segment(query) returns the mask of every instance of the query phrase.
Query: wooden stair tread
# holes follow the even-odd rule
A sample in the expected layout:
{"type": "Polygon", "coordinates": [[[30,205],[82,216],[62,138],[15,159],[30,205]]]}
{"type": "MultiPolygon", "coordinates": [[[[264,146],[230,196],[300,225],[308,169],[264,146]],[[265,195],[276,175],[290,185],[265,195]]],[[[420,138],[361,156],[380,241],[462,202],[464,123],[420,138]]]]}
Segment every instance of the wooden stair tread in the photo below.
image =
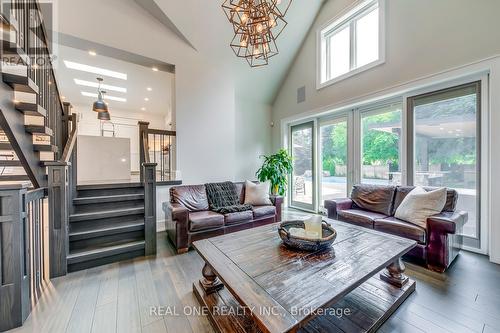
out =
{"type": "Polygon", "coordinates": [[[47,111],[41,106],[37,103],[21,102],[16,102],[15,105],[16,110],[23,112],[25,115],[46,117],[45,116],[47,115],[47,111]]]}
{"type": "Polygon", "coordinates": [[[53,135],[53,131],[49,128],[45,126],[37,125],[25,125],[25,128],[26,132],[33,134],[37,134],[51,136],[53,135]]]}
{"type": "Polygon", "coordinates": [[[56,152],[58,151],[58,147],[54,145],[42,144],[34,144],[33,147],[34,151],[39,151],[52,152],[56,152]]]}
{"type": "Polygon", "coordinates": [[[0,142],[0,150],[13,150],[11,145],[10,142],[0,142]]]}
{"type": "Polygon", "coordinates": [[[101,258],[143,249],[144,249],[145,245],[145,241],[136,241],[123,244],[110,246],[87,249],[73,251],[67,256],[67,260],[68,264],[72,264],[101,258]]]}
{"type": "Polygon", "coordinates": [[[16,91],[30,93],[38,94],[39,88],[33,80],[26,75],[18,75],[10,73],[2,73],[3,81],[16,91]]]}
{"type": "Polygon", "coordinates": [[[29,175],[0,175],[0,181],[28,181],[31,179],[27,176],[29,175]]]}
{"type": "Polygon", "coordinates": [[[129,232],[133,231],[144,230],[144,218],[139,220],[129,221],[123,221],[105,224],[106,225],[92,226],[87,225],[85,226],[81,226],[78,224],[73,224],[71,227],[71,231],[69,234],[70,241],[84,239],[109,235],[113,234],[129,232]]]}
{"type": "Polygon", "coordinates": [[[17,160],[0,160],[0,166],[5,167],[9,167],[7,166],[14,167],[21,167],[22,165],[21,161],[17,160]]]}
{"type": "Polygon", "coordinates": [[[125,194],[121,195],[106,195],[100,196],[82,197],[74,198],[72,202],[76,205],[80,205],[98,203],[104,203],[121,201],[142,200],[144,199],[144,194],[125,194]]]}
{"type": "Polygon", "coordinates": [[[84,221],[89,220],[100,219],[130,215],[140,214],[144,213],[144,206],[140,207],[123,208],[111,210],[105,210],[93,212],[79,213],[70,215],[70,222],[84,221]]]}
{"type": "Polygon", "coordinates": [[[134,188],[143,187],[143,184],[139,182],[132,182],[128,183],[119,183],[99,184],[77,185],[77,190],[97,190],[105,189],[126,188],[134,188]]]}

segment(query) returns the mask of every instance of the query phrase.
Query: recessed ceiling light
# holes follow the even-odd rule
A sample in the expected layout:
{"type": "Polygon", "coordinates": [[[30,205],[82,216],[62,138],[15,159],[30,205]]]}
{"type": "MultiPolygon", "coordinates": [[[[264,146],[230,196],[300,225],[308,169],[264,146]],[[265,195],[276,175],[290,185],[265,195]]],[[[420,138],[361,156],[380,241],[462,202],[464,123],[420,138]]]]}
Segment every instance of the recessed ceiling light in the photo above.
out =
{"type": "Polygon", "coordinates": [[[61,98],[63,101],[66,97],[65,96],[61,96],[61,98]]]}
{"type": "Polygon", "coordinates": [[[156,72],[160,70],[156,67],[152,67],[152,70],[156,72]]]}
{"type": "MultiPolygon", "coordinates": [[[[77,79],[75,78],[74,80],[75,84],[89,87],[98,88],[99,85],[98,82],[95,82],[77,79]]],[[[101,88],[106,89],[104,90],[115,91],[125,93],[127,92],[127,89],[122,87],[114,86],[105,84],[101,84],[101,88]]]]}
{"type": "Polygon", "coordinates": [[[94,56],[98,55],[97,54],[95,51],[91,50],[88,51],[89,55],[94,56]]]}
{"type": "Polygon", "coordinates": [[[82,71],[101,75],[110,77],[119,78],[117,79],[127,80],[127,74],[109,70],[107,69],[96,67],[70,61],[64,60],[64,63],[67,68],[82,71]]]}
{"type": "Polygon", "coordinates": [[[145,101],[149,101],[149,98],[145,97],[147,98],[144,98],[145,101]]]}
{"type": "Polygon", "coordinates": [[[456,132],[461,132],[463,130],[459,129],[455,129],[456,132]]]}
{"type": "Polygon", "coordinates": [[[442,127],[438,128],[441,130],[444,130],[444,128],[442,127]]]}
{"type": "Polygon", "coordinates": [[[141,107],[141,111],[146,111],[146,108],[145,107],[141,107]]]}
{"type": "Polygon", "coordinates": [[[147,87],[147,91],[152,91],[152,88],[151,87],[147,87]]]}
{"type": "MultiPolygon", "coordinates": [[[[105,94],[104,97],[104,99],[117,101],[122,102],[127,102],[127,99],[125,98],[113,96],[105,94]]],[[[97,93],[85,92],[82,91],[81,94],[84,96],[89,97],[96,98],[98,97],[97,93]]]]}

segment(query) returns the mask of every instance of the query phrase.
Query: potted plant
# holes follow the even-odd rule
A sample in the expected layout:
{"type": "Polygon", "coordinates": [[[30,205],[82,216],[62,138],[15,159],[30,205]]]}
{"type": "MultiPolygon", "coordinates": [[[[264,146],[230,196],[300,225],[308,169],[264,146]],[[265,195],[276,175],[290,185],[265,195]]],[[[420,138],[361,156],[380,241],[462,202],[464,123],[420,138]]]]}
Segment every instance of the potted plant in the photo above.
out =
{"type": "Polygon", "coordinates": [[[292,163],[292,158],[285,149],[281,149],[275,154],[268,156],[261,156],[264,160],[264,162],[260,169],[257,171],[256,175],[261,182],[270,181],[271,185],[271,194],[276,195],[284,195],[286,192],[286,188],[288,180],[288,176],[292,171],[293,168],[292,163]]]}

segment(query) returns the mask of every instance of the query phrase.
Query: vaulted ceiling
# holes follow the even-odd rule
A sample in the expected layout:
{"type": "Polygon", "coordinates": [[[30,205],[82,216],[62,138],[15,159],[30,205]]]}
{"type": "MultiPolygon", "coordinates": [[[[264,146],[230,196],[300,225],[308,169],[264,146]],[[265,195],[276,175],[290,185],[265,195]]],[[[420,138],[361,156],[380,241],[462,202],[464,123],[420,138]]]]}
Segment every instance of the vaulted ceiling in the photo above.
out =
{"type": "Polygon", "coordinates": [[[325,0],[294,0],[285,18],[288,24],[276,42],[281,53],[271,59],[268,66],[257,68],[250,68],[244,59],[237,58],[229,46],[233,36],[233,30],[221,7],[223,0],[63,0],[52,0],[58,9],[59,24],[54,28],[68,40],[77,36],[77,43],[64,45],[80,48],[88,42],[97,42],[96,47],[109,46],[116,50],[125,49],[129,52],[145,55],[152,59],[156,53],[158,60],[168,59],[171,64],[176,65],[176,61],[195,53],[204,63],[199,65],[210,68],[211,64],[217,64],[212,68],[224,68],[224,75],[229,75],[234,82],[236,95],[269,103],[273,101],[275,95],[317,14],[325,0]],[[163,45],[160,53],[155,52],[155,43],[160,42],[162,35],[174,40],[163,45]]]}
{"type": "Polygon", "coordinates": [[[236,84],[236,95],[246,95],[250,98],[258,98],[267,102],[272,102],[281,83],[285,78],[287,71],[300,47],[303,40],[321,7],[323,0],[294,0],[285,18],[288,24],[284,31],[279,37],[277,41],[280,54],[270,59],[269,66],[257,68],[250,68],[244,59],[236,57],[229,45],[233,35],[232,27],[226,18],[221,7],[223,0],[214,1],[190,0],[175,1],[169,0],[135,0],[139,5],[178,36],[178,38],[201,53],[217,62],[223,62],[228,66],[232,67],[236,84]]]}

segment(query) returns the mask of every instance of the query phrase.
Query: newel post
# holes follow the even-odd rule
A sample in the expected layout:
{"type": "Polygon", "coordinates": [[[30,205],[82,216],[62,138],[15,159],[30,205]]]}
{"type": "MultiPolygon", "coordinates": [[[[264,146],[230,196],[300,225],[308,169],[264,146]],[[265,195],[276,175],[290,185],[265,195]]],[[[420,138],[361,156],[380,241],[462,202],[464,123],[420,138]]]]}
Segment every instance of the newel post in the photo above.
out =
{"type": "Polygon", "coordinates": [[[30,285],[29,228],[27,220],[27,204],[26,199],[28,184],[10,184],[0,185],[0,305],[0,331],[4,331],[21,326],[30,313],[31,306],[30,301],[30,285]]]}
{"type": "Polygon", "coordinates": [[[148,148],[144,148],[149,146],[147,141],[148,139],[147,133],[149,122],[140,121],[138,122],[139,130],[139,155],[140,177],[140,181],[143,182],[144,180],[143,164],[148,161],[145,160],[146,153],[147,154],[149,154],[148,148]]]}
{"type": "Polygon", "coordinates": [[[67,274],[67,257],[69,249],[68,238],[69,216],[69,200],[68,196],[69,192],[69,183],[68,185],[69,176],[68,167],[70,163],[54,161],[55,162],[44,162],[48,169],[48,193],[49,215],[49,242],[50,264],[50,278],[62,276],[67,274]]]}
{"type": "Polygon", "coordinates": [[[145,256],[156,254],[156,229],[157,229],[156,212],[156,163],[142,163],[142,169],[144,176],[143,184],[144,186],[144,211],[145,233],[145,256]]]}

